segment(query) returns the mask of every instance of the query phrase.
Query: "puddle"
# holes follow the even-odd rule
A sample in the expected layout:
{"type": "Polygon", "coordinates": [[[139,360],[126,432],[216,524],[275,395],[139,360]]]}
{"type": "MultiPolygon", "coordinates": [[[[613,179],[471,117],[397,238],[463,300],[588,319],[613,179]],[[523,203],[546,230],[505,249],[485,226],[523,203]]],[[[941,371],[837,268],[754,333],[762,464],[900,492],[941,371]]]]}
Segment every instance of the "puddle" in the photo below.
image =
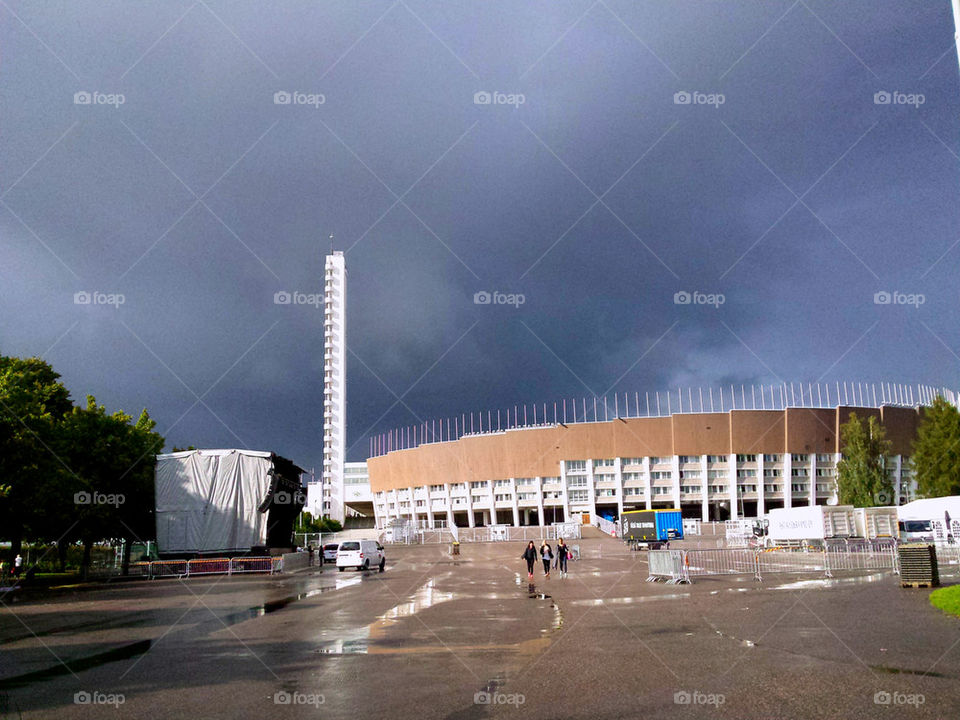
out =
{"type": "Polygon", "coordinates": [[[690,593],[675,593],[672,594],[630,597],[604,598],[572,601],[570,605],[579,606],[627,605],[646,602],[686,598],[690,596],[690,593]]]}
{"type": "Polygon", "coordinates": [[[411,617],[431,607],[455,599],[455,593],[437,590],[435,579],[431,579],[406,601],[395,606],[384,613],[368,626],[344,633],[336,639],[322,642],[316,652],[323,654],[367,654],[371,652],[370,645],[372,641],[376,641],[389,628],[404,618],[411,617]]]}
{"type": "MultiPolygon", "coordinates": [[[[129,659],[146,653],[152,645],[153,640],[143,640],[89,656],[63,662],[45,669],[11,677],[0,680],[0,689],[20,687],[39,681],[68,674],[73,674],[114,662],[129,659]]],[[[278,611],[299,600],[350,586],[362,581],[361,577],[346,579],[338,579],[334,585],[318,588],[277,600],[266,602],[258,606],[216,618],[204,619],[196,626],[189,629],[195,637],[204,632],[210,632],[248,620],[278,611]]],[[[109,630],[115,626],[103,626],[109,630]]]]}
{"type": "Polygon", "coordinates": [[[888,573],[875,573],[862,576],[843,578],[823,578],[812,580],[804,580],[772,587],[773,590],[788,590],[818,588],[826,588],[852,584],[856,585],[876,582],[888,577],[888,573]]]}
{"type": "MultiPolygon", "coordinates": [[[[399,647],[388,642],[384,635],[393,626],[403,618],[412,617],[429,608],[452,600],[477,598],[501,600],[506,598],[500,595],[488,593],[478,595],[437,590],[435,579],[431,579],[406,601],[395,606],[381,615],[372,623],[363,627],[336,633],[339,637],[324,641],[321,633],[319,645],[315,652],[328,655],[379,654],[409,654],[450,652],[452,648],[445,644],[399,647]]],[[[530,654],[543,651],[550,638],[541,637],[523,642],[495,645],[455,645],[456,650],[504,650],[530,654]]],[[[553,615],[551,627],[541,629],[541,635],[552,633],[563,625],[562,611],[549,594],[537,591],[535,584],[526,582],[527,597],[531,599],[549,600],[553,615]]],[[[515,580],[521,588],[526,583],[518,573],[515,580]]]]}

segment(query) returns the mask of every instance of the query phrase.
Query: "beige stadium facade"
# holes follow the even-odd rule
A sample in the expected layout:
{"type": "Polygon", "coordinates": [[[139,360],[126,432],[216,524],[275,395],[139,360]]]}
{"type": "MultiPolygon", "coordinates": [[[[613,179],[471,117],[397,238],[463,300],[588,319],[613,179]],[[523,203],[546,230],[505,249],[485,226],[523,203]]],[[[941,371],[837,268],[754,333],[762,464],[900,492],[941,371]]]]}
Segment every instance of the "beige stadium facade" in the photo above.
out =
{"type": "Polygon", "coordinates": [[[516,526],[546,524],[603,516],[614,519],[628,509],[680,507],[686,517],[712,521],[757,516],[774,508],[835,502],[837,463],[840,459],[839,427],[855,412],[859,417],[875,416],[882,424],[892,445],[890,472],[896,504],[915,498],[916,489],[908,460],[924,408],[882,404],[878,407],[789,408],[774,410],[730,410],[726,412],[677,413],[661,417],[623,418],[599,422],[559,423],[476,434],[387,452],[367,459],[377,525],[382,528],[395,519],[409,520],[419,527],[473,527],[500,524],[516,526]]]}

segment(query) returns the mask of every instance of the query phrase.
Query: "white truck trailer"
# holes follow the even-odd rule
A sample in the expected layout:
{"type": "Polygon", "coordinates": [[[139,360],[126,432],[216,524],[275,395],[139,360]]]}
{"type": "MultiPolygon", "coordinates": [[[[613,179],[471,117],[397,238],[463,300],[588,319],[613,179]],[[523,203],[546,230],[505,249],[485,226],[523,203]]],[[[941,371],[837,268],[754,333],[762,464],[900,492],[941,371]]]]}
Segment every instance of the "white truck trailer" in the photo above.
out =
{"type": "Polygon", "coordinates": [[[766,532],[765,545],[792,545],[821,542],[831,538],[845,538],[857,536],[854,506],[829,506],[817,505],[775,509],[766,514],[766,532]]]}
{"type": "Polygon", "coordinates": [[[868,508],[856,508],[854,514],[856,526],[856,536],[870,540],[898,537],[898,509],[894,507],[868,507],[868,508]]]}

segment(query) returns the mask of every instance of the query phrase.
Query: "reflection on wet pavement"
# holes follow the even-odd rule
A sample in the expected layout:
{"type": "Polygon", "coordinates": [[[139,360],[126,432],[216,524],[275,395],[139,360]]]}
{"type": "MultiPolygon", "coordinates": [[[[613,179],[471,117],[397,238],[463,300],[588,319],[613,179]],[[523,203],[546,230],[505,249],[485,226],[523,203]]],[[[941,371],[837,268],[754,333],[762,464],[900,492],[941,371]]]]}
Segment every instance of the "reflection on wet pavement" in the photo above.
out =
{"type": "Polygon", "coordinates": [[[825,578],[798,581],[786,584],[775,586],[770,589],[777,590],[789,590],[813,588],[825,588],[834,587],[839,585],[858,584],[865,584],[875,582],[883,579],[890,575],[887,573],[874,573],[861,576],[829,579],[825,578]]]}
{"type": "Polygon", "coordinates": [[[570,605],[581,606],[623,605],[662,600],[680,599],[689,597],[691,593],[676,593],[674,594],[625,597],[591,599],[572,601],[570,605]]]}
{"type": "MultiPolygon", "coordinates": [[[[329,631],[339,636],[334,639],[322,641],[316,651],[321,654],[338,655],[365,654],[400,654],[450,652],[451,648],[445,644],[423,646],[415,645],[400,647],[388,643],[384,634],[402,619],[415,616],[431,607],[454,600],[473,599],[485,599],[502,600],[503,596],[493,593],[478,594],[443,591],[438,589],[435,579],[431,579],[407,600],[394,606],[381,615],[373,622],[366,626],[345,631],[329,631]]],[[[543,642],[549,643],[549,638],[541,638],[510,644],[471,646],[457,645],[457,649],[491,649],[514,650],[523,653],[538,652],[544,648],[543,642]]],[[[534,583],[528,583],[527,592],[529,599],[550,600],[549,606],[553,611],[553,620],[550,627],[541,629],[541,634],[549,634],[562,626],[562,614],[559,607],[549,595],[537,591],[534,583]]],[[[323,630],[321,637],[328,634],[323,630]]]]}

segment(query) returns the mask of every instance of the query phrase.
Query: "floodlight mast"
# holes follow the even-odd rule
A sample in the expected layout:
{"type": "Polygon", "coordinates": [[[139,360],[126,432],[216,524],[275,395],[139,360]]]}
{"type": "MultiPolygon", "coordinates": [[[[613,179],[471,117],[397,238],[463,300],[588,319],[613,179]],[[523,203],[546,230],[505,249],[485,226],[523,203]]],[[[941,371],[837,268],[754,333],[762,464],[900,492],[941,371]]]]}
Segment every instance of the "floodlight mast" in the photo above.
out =
{"type": "Polygon", "coordinates": [[[952,0],[952,6],[955,31],[955,42],[957,47],[958,63],[960,63],[960,0],[952,0]]]}

